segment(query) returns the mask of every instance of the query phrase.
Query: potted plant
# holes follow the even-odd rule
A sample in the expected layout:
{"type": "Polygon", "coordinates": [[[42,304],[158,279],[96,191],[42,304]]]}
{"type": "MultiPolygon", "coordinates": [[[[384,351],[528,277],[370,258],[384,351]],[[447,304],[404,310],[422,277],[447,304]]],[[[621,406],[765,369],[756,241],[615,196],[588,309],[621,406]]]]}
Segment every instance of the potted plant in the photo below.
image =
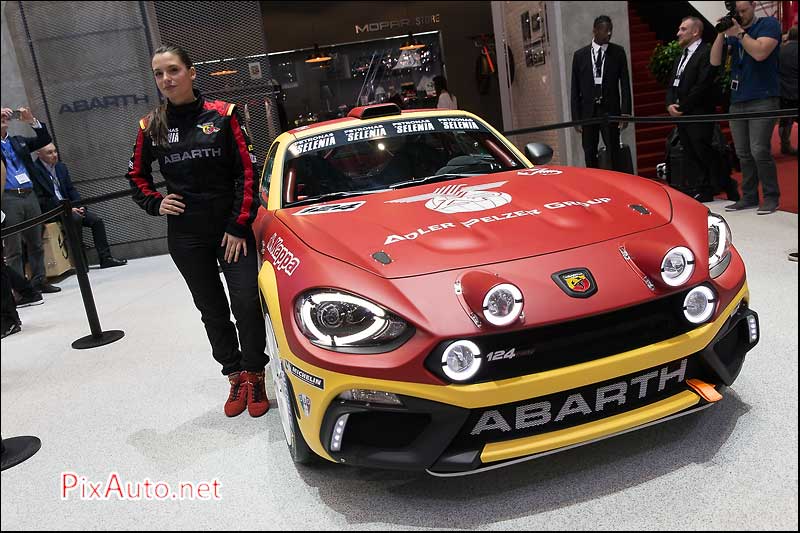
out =
{"type": "Polygon", "coordinates": [[[679,45],[677,39],[667,44],[659,43],[654,50],[649,62],[648,67],[650,71],[659,83],[666,87],[670,81],[669,78],[673,66],[682,53],[682,49],[679,45]]]}
{"type": "MultiPolygon", "coordinates": [[[[659,43],[654,50],[649,62],[648,67],[650,71],[659,83],[666,87],[671,82],[670,77],[672,69],[675,63],[682,54],[682,50],[676,39],[666,44],[659,43]]],[[[714,97],[723,107],[723,112],[727,112],[727,101],[729,97],[730,73],[730,56],[728,56],[726,64],[719,69],[715,77],[715,82],[717,86],[714,97]]]]}

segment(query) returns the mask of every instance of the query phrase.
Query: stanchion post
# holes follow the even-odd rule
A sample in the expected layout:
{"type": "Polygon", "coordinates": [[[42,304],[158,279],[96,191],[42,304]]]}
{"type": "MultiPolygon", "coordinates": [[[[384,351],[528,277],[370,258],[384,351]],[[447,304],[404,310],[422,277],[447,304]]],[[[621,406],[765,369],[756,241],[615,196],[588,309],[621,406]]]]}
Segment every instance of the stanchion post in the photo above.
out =
{"type": "Polygon", "coordinates": [[[80,230],[72,220],[72,204],[66,199],[63,203],[63,210],[61,217],[66,233],[67,244],[74,261],[80,289],[90,328],[91,335],[79,339],[72,343],[72,348],[81,349],[96,347],[114,342],[124,336],[124,332],[117,330],[102,331],[88,276],[88,265],[82,252],[80,230]]]}
{"type": "Polygon", "coordinates": [[[41,442],[36,436],[23,436],[7,439],[2,439],[2,452],[0,469],[5,470],[19,464],[34,455],[41,447],[41,442]]]}

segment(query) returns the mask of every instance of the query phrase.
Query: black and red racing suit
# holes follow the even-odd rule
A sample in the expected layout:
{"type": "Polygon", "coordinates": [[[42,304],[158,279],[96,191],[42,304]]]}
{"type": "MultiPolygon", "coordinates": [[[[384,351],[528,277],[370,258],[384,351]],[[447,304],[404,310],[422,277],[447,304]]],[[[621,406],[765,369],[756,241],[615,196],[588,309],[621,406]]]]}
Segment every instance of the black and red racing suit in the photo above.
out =
{"type": "Polygon", "coordinates": [[[158,216],[163,196],[155,188],[150,166],[156,160],[166,181],[168,193],[180,194],[186,207],[182,215],[168,215],[168,243],[171,256],[187,283],[206,329],[215,359],[223,366],[222,371],[225,375],[241,370],[260,373],[268,361],[265,351],[265,332],[257,285],[257,251],[251,227],[258,208],[258,182],[254,174],[250,141],[233,104],[208,100],[195,90],[196,101],[178,107],[168,102],[166,110],[169,141],[166,146],[156,145],[146,131],[147,119],[142,119],[127,176],[133,191],[133,199],[150,215],[158,216]],[[246,239],[247,253],[234,263],[226,263],[221,243],[224,233],[246,239]],[[217,264],[222,266],[230,296],[230,308],[220,279],[217,264]],[[239,340],[229,316],[232,310],[239,330],[239,340]]]}

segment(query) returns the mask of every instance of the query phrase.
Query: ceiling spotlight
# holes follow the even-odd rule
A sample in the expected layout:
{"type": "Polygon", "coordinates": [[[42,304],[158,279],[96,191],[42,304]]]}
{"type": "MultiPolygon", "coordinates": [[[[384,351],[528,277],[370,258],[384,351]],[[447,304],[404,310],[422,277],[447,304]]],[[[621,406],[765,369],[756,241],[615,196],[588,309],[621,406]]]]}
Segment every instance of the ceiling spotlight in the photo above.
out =
{"type": "Polygon", "coordinates": [[[402,51],[413,50],[417,50],[425,47],[426,45],[418,42],[416,38],[413,37],[412,33],[409,33],[407,40],[398,48],[402,51]]]}
{"type": "Polygon", "coordinates": [[[315,43],[314,48],[312,54],[304,61],[307,63],[320,63],[329,61],[333,58],[328,54],[326,52],[325,54],[321,53],[319,45],[315,43]]]}

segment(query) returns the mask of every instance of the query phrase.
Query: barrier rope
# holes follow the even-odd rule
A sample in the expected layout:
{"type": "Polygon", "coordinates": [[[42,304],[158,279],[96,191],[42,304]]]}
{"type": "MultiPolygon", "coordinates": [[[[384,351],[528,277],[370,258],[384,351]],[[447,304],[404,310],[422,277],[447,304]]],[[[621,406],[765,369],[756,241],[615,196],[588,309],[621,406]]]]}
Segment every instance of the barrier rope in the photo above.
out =
{"type": "Polygon", "coordinates": [[[609,115],[587,119],[507,131],[502,134],[508,136],[539,132],[544,131],[589,125],[624,122],[629,123],[673,123],[718,122],[755,119],[760,118],[785,118],[798,117],[798,108],[768,111],[721,114],[694,115],[677,117],[667,116],[650,116],[644,117],[609,115]]]}
{"type": "MultiPolygon", "coordinates": [[[[79,284],[92,335],[77,340],[73,344],[73,348],[80,349],[94,347],[116,341],[124,336],[124,332],[116,330],[105,331],[101,329],[92,293],[87,274],[88,268],[80,247],[80,230],[72,221],[72,207],[85,206],[133,195],[133,191],[129,189],[82,200],[73,204],[68,200],[63,200],[58,207],[28,220],[1,230],[0,236],[6,238],[55,218],[60,218],[67,236],[67,243],[75,262],[79,284]]],[[[759,118],[773,118],[798,117],[798,109],[782,109],[768,112],[752,112],[717,115],[697,115],[681,117],[661,116],[642,117],[606,115],[583,120],[565,122],[503,132],[508,136],[581,126],[622,122],[631,123],[678,123],[732,121],[759,118]]],[[[163,181],[153,185],[156,190],[167,183],[163,181]]]]}

